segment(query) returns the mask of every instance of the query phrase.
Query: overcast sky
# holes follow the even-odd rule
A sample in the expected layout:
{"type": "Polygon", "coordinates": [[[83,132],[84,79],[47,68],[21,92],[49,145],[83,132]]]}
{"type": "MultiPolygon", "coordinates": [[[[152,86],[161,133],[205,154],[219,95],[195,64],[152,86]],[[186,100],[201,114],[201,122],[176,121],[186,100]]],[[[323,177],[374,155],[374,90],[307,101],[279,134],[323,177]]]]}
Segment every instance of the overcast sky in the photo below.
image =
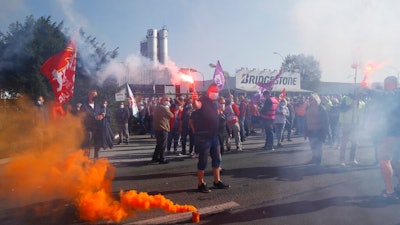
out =
{"type": "Polygon", "coordinates": [[[236,70],[242,67],[264,69],[278,69],[282,61],[281,57],[273,52],[277,52],[284,57],[287,55],[302,54],[313,57],[320,62],[322,73],[322,81],[346,82],[353,83],[355,70],[350,66],[355,63],[359,64],[357,81],[362,80],[364,64],[374,64],[373,81],[382,81],[386,75],[398,75],[400,71],[400,27],[398,23],[400,19],[400,1],[396,0],[228,0],[51,0],[0,0],[0,32],[6,32],[9,24],[16,21],[24,22],[26,16],[33,15],[37,18],[41,16],[51,16],[54,22],[64,21],[68,27],[73,29],[82,27],[87,33],[95,36],[100,43],[105,43],[108,50],[119,47],[120,56],[117,60],[124,61],[140,53],[140,41],[144,41],[148,28],[160,29],[165,25],[169,33],[169,57],[177,66],[194,68],[202,72],[207,80],[211,78],[214,71],[208,63],[216,63],[219,59],[224,70],[234,75],[236,70]]]}

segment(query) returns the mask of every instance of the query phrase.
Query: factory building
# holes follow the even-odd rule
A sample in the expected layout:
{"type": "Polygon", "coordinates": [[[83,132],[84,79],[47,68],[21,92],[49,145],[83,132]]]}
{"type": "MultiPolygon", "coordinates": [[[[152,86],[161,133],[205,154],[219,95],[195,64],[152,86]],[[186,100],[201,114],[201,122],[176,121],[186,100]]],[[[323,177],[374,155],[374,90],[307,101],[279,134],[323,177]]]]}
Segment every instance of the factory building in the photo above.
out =
{"type": "Polygon", "coordinates": [[[141,55],[147,58],[148,58],[154,62],[158,62],[162,64],[166,63],[168,59],[168,31],[164,26],[161,30],[153,29],[148,29],[147,31],[146,40],[142,41],[140,44],[140,49],[141,55]]]}

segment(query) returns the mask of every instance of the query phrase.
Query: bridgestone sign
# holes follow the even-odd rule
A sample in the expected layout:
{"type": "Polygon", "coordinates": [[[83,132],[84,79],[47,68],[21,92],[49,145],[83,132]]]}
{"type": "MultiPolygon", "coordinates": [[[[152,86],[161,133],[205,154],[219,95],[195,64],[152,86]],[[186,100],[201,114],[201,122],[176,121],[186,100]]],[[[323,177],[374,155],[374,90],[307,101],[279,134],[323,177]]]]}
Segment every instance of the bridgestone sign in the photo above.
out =
{"type": "MultiPolygon", "coordinates": [[[[247,91],[254,92],[259,90],[258,82],[266,83],[272,79],[277,75],[279,71],[263,70],[262,71],[255,69],[251,70],[245,69],[241,69],[236,72],[236,88],[242,90],[247,91]]],[[[300,73],[294,73],[284,72],[275,82],[274,86],[272,91],[281,92],[284,88],[288,91],[296,92],[297,91],[301,91],[300,84],[300,73]]]]}

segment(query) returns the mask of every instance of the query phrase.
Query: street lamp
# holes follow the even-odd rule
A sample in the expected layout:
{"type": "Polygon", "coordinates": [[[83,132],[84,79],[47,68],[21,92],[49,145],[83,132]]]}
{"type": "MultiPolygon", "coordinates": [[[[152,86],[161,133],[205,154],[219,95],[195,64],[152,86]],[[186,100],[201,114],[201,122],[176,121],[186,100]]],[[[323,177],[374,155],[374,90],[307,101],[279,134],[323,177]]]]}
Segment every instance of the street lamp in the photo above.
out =
{"type": "MultiPolygon", "coordinates": [[[[229,73],[227,71],[223,71],[225,77],[229,77],[229,73]]],[[[212,63],[209,63],[209,67],[214,68],[216,67],[216,65],[212,63]]]]}
{"type": "Polygon", "coordinates": [[[277,52],[273,52],[273,54],[279,55],[281,57],[282,61],[285,61],[283,56],[279,53],[277,52]]]}

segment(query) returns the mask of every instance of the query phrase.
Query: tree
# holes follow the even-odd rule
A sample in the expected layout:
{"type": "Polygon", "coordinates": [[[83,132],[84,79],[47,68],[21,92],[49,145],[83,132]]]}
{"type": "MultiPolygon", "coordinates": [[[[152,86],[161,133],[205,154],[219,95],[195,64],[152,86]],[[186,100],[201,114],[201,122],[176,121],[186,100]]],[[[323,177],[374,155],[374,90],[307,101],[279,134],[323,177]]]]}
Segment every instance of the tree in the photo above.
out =
{"type": "MultiPolygon", "coordinates": [[[[48,81],[39,71],[42,64],[50,57],[65,48],[70,39],[64,34],[69,32],[64,27],[63,22],[57,23],[51,21],[51,17],[41,17],[36,19],[31,15],[26,18],[24,23],[17,22],[10,24],[6,33],[0,32],[0,89],[8,92],[12,94],[23,93],[33,98],[39,95],[42,95],[49,98],[53,98],[53,94],[52,89],[48,81]]],[[[99,44],[92,36],[86,37],[85,33],[81,30],[78,35],[85,41],[78,44],[78,50],[74,97],[72,101],[83,101],[86,97],[87,92],[91,89],[97,89],[101,91],[101,87],[97,82],[96,74],[98,70],[112,59],[118,56],[118,47],[110,52],[105,48],[105,44],[99,44]],[[91,65],[83,60],[86,58],[79,50],[84,49],[83,53],[89,52],[91,65]]]]}
{"type": "Polygon", "coordinates": [[[314,91],[318,91],[319,86],[321,77],[321,71],[320,67],[319,62],[315,60],[313,56],[306,56],[301,54],[299,55],[288,55],[285,59],[284,64],[284,70],[290,72],[299,72],[301,81],[301,88],[314,91]]]}

